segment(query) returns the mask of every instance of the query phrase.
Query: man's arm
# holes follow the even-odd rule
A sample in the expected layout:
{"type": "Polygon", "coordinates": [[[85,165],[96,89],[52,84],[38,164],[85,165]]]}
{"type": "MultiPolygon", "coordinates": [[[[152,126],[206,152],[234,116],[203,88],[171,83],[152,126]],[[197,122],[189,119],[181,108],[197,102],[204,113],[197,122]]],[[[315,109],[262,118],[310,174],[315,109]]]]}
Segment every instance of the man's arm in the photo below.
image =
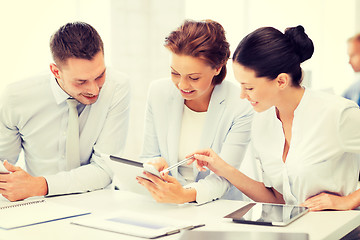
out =
{"type": "Polygon", "coordinates": [[[2,95],[0,106],[0,160],[6,160],[4,163],[5,168],[12,174],[0,174],[0,193],[6,198],[11,201],[21,200],[30,196],[43,195],[47,195],[47,185],[46,180],[42,177],[34,177],[19,167],[13,166],[17,161],[22,148],[22,142],[21,135],[18,128],[19,117],[12,111],[14,108],[7,93],[12,92],[6,90],[2,95]]]}
{"type": "Polygon", "coordinates": [[[66,193],[85,192],[103,188],[111,183],[112,172],[106,164],[104,158],[111,154],[121,155],[125,147],[126,139],[128,130],[129,114],[130,92],[128,81],[122,81],[120,85],[114,86],[108,86],[107,90],[112,89],[113,94],[109,94],[109,92],[103,92],[101,93],[107,96],[113,96],[112,100],[112,104],[108,107],[104,117],[106,118],[99,135],[93,148],[93,152],[89,164],[83,165],[80,167],[67,172],[61,172],[54,175],[45,176],[48,186],[48,195],[54,195],[66,193]]]}
{"type": "MultiPolygon", "coordinates": [[[[95,143],[91,148],[86,150],[92,151],[89,161],[89,163],[67,172],[59,172],[55,174],[40,177],[43,173],[39,172],[39,176],[32,176],[23,170],[17,167],[11,168],[12,174],[0,174],[0,193],[11,198],[12,201],[39,195],[53,195],[89,191],[103,188],[111,182],[111,171],[104,162],[104,154],[120,154],[124,149],[128,127],[129,113],[129,85],[127,81],[122,81],[119,85],[109,87],[109,91],[102,92],[110,102],[106,104],[99,105],[103,111],[92,113],[92,121],[93,125],[87,130],[87,135],[92,136],[95,143]]],[[[21,149],[22,140],[16,126],[16,116],[11,109],[10,104],[5,104],[0,107],[0,126],[0,133],[0,156],[4,159],[9,159],[14,164],[21,149]],[[9,111],[3,111],[3,109],[9,109],[9,111]]],[[[59,159],[56,161],[63,161],[59,159]]]]}
{"type": "Polygon", "coordinates": [[[34,177],[29,174],[25,171],[19,167],[12,165],[6,161],[4,163],[5,168],[11,173],[4,174],[0,174],[0,193],[6,198],[11,201],[15,201],[24,199],[30,196],[42,196],[47,194],[47,185],[46,181],[44,177],[34,177]]]}

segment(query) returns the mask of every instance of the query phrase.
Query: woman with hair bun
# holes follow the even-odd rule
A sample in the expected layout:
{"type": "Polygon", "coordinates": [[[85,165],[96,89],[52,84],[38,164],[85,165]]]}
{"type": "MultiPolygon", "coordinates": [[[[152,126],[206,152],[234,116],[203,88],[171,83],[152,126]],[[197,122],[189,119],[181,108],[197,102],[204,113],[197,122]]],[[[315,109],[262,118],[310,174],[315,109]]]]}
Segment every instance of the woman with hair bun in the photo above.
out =
{"type": "Polygon", "coordinates": [[[360,152],[360,112],[358,106],[353,102],[337,96],[322,92],[312,91],[301,86],[302,72],[300,64],[311,57],[314,51],[313,43],[304,31],[302,25],[286,29],[284,34],[271,26],[258,29],[246,36],[238,45],[233,55],[233,66],[235,77],[242,87],[241,98],[246,99],[250,102],[256,112],[254,116],[251,135],[254,154],[261,167],[263,178],[262,182],[254,181],[236,169],[229,165],[211,149],[197,151],[194,156],[199,170],[203,170],[207,167],[218,175],[227,179],[235,186],[254,201],[293,204],[302,204],[311,210],[334,209],[351,209],[357,207],[359,200],[355,192],[359,173],[358,156],[360,152]]]}
{"type": "MultiPolygon", "coordinates": [[[[141,158],[154,165],[160,171],[183,160],[190,153],[198,149],[211,147],[231,165],[235,168],[239,168],[250,140],[250,133],[253,110],[248,102],[239,98],[240,90],[236,85],[224,80],[226,76],[226,64],[230,55],[229,45],[226,39],[223,27],[218,23],[212,20],[198,21],[187,20],[166,38],[165,47],[169,50],[171,57],[170,64],[171,78],[153,82],[150,87],[147,101],[144,142],[141,158]]],[[[151,181],[138,177],[138,182],[145,187],[158,202],[177,203],[196,202],[200,204],[222,197],[230,199],[242,199],[242,194],[225,179],[207,171],[199,172],[195,166],[181,165],[162,177],[164,181],[150,174],[144,173],[151,181]]]]}

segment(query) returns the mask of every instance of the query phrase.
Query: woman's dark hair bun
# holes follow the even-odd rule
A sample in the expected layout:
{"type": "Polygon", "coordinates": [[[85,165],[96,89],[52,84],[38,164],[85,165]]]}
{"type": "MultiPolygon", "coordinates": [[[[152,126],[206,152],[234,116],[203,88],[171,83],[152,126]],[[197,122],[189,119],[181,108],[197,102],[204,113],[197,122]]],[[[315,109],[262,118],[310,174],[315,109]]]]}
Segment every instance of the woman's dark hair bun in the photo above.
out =
{"type": "Polygon", "coordinates": [[[304,62],[304,61],[309,59],[312,57],[314,50],[314,46],[312,41],[305,32],[303,26],[299,25],[297,27],[293,27],[285,29],[285,36],[287,36],[290,40],[294,48],[295,53],[299,56],[300,62],[304,62]]]}

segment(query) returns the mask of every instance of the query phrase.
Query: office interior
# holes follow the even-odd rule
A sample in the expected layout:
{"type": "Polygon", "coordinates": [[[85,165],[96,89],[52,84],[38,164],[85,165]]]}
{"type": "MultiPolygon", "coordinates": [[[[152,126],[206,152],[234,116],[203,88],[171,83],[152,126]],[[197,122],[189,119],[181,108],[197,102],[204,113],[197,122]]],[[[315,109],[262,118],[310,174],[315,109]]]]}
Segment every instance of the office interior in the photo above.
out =
{"type": "MultiPolygon", "coordinates": [[[[354,72],[348,63],[347,46],[347,39],[360,31],[360,1],[356,0],[341,1],[337,0],[270,0],[113,0],[35,0],[29,1],[23,0],[11,1],[1,0],[0,28],[2,33],[0,41],[2,47],[0,68],[1,72],[0,91],[9,83],[49,70],[49,64],[52,60],[49,49],[49,40],[52,33],[65,23],[75,21],[84,21],[95,27],[103,39],[105,50],[105,59],[107,67],[115,68],[128,76],[131,84],[131,107],[129,131],[124,156],[133,159],[138,159],[141,151],[143,134],[143,122],[148,88],[152,81],[170,77],[169,54],[163,45],[165,37],[186,19],[202,20],[212,19],[222,24],[226,31],[231,51],[235,49],[240,40],[247,34],[260,27],[271,26],[283,31],[287,27],[302,25],[314,43],[315,49],[313,57],[302,65],[305,75],[303,85],[308,88],[327,91],[340,95],[354,80],[354,72]]],[[[228,74],[226,79],[235,83],[230,60],[228,64],[228,74]]],[[[25,167],[21,156],[17,165],[25,167]]],[[[67,228],[60,226],[59,231],[67,228]]],[[[45,227],[40,231],[46,231],[45,227]]],[[[94,232],[89,232],[89,236],[94,232]]]]}
{"type": "MultiPolygon", "coordinates": [[[[88,22],[98,30],[104,41],[106,65],[124,73],[130,78],[132,91],[130,125],[125,156],[136,159],[141,151],[145,105],[148,87],[151,82],[160,78],[170,78],[169,53],[163,46],[165,37],[186,19],[202,20],[213,18],[224,26],[232,52],[246,34],[262,26],[270,26],[283,30],[290,26],[303,25],[308,34],[314,42],[315,50],[313,57],[302,65],[305,74],[304,87],[329,91],[339,95],[353,82],[354,74],[348,62],[347,49],[347,39],[360,31],[360,2],[356,0],[341,1],[337,0],[300,1],[276,0],[269,1],[265,0],[138,0],[61,0],[7,1],[1,0],[0,24],[2,32],[0,42],[3,47],[0,67],[2,75],[0,91],[10,82],[25,78],[49,70],[49,64],[52,60],[49,51],[49,37],[56,29],[67,22],[78,21],[88,22]]],[[[231,69],[231,61],[229,61],[227,80],[236,82],[231,69]]]]}

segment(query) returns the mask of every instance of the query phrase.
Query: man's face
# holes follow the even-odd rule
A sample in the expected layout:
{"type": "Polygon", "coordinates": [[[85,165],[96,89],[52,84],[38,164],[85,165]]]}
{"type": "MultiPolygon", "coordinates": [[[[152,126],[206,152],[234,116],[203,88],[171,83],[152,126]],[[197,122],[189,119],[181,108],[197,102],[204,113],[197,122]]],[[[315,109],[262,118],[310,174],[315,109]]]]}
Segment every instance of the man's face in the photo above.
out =
{"type": "Polygon", "coordinates": [[[360,72],[360,42],[356,40],[353,40],[348,43],[348,47],[349,63],[352,67],[355,72],[360,72]]]}
{"type": "Polygon", "coordinates": [[[103,53],[101,51],[96,54],[92,60],[83,59],[75,58],[70,58],[60,68],[54,64],[51,64],[50,67],[60,87],[68,94],[75,99],[83,104],[87,105],[95,103],[97,100],[101,89],[105,81],[105,75],[106,70],[103,53]]]}

